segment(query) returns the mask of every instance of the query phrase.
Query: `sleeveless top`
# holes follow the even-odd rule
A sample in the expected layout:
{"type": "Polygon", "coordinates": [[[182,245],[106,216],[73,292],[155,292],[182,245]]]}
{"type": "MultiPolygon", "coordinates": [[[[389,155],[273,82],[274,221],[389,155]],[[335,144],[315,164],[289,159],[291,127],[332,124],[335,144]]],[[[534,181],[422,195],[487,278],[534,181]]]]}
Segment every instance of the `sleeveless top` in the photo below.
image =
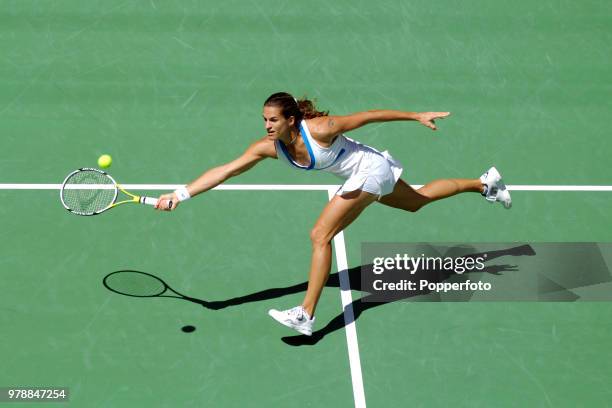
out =
{"type": "Polygon", "coordinates": [[[280,160],[297,169],[308,170],[324,170],[342,178],[349,178],[359,166],[364,156],[373,154],[378,155],[382,154],[377,150],[353,140],[341,134],[336,137],[331,146],[327,147],[320,146],[312,136],[306,124],[305,120],[302,120],[299,127],[301,136],[308,152],[310,159],[310,164],[306,166],[297,163],[290,155],[284,143],[279,140],[275,141],[277,155],[280,160]]]}

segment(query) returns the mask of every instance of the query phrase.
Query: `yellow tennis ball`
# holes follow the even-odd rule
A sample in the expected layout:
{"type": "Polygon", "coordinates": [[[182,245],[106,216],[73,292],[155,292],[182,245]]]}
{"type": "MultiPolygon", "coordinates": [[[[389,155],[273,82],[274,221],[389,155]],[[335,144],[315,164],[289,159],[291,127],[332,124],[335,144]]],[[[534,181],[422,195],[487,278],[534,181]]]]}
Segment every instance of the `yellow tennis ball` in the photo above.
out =
{"type": "Polygon", "coordinates": [[[98,158],[98,164],[100,168],[107,168],[111,166],[112,162],[112,158],[110,155],[106,154],[102,155],[98,158]]]}

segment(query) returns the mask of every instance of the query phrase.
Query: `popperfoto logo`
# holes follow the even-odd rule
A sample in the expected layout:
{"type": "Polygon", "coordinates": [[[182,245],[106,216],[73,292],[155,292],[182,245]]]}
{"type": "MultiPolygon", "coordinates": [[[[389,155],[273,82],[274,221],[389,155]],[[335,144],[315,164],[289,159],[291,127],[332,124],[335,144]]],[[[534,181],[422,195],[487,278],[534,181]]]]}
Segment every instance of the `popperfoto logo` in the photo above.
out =
{"type": "Polygon", "coordinates": [[[535,301],[612,300],[612,292],[604,286],[612,282],[606,259],[612,260],[612,245],[597,243],[543,243],[533,244],[511,243],[468,244],[456,243],[430,244],[420,243],[363,243],[360,288],[364,294],[362,302],[385,302],[403,299],[413,301],[535,301]]]}

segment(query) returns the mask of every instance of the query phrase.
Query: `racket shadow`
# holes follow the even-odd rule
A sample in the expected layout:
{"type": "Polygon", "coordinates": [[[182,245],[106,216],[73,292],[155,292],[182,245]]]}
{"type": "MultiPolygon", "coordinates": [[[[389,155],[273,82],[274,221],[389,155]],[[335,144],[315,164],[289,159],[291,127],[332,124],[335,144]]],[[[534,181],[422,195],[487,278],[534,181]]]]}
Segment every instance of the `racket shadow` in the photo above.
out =
{"type": "Polygon", "coordinates": [[[112,272],[106,275],[103,279],[102,284],[110,291],[125,296],[142,298],[167,297],[186,300],[203,306],[209,308],[209,303],[205,300],[184,295],[173,289],[162,279],[150,273],[134,270],[125,269],[112,272]]]}

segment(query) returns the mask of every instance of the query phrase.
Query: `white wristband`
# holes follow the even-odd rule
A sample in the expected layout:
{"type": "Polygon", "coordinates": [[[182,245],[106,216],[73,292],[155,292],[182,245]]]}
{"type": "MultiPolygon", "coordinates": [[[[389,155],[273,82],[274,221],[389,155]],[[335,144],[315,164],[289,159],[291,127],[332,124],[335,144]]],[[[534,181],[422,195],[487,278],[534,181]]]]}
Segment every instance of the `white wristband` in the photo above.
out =
{"type": "Polygon", "coordinates": [[[180,203],[181,202],[187,200],[191,197],[186,187],[184,186],[179,188],[173,193],[175,193],[180,203]]]}

